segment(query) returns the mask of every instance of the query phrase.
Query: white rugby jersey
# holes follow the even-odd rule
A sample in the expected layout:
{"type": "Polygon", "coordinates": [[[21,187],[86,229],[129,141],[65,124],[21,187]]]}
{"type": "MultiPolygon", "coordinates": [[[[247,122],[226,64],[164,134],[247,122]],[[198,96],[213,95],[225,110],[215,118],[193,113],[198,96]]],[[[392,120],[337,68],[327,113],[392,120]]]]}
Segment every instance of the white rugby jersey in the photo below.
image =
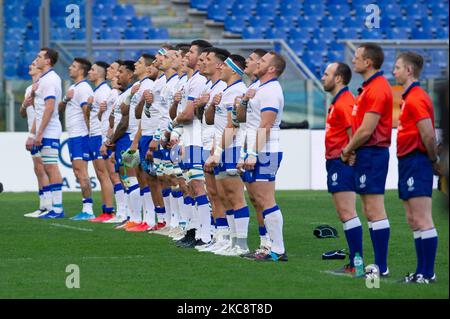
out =
{"type": "Polygon", "coordinates": [[[204,93],[208,93],[210,96],[209,100],[205,108],[205,112],[203,113],[202,126],[202,140],[203,148],[207,150],[211,150],[212,149],[214,134],[215,136],[215,128],[214,124],[212,125],[207,125],[205,117],[207,107],[208,107],[216,95],[222,92],[227,86],[226,81],[218,80],[204,93]]]}
{"type": "MultiPolygon", "coordinates": [[[[201,133],[201,123],[199,119],[195,115],[191,123],[183,125],[184,129],[183,136],[183,141],[185,146],[193,145],[198,146],[202,146],[201,133]]],[[[186,101],[192,101],[199,97],[204,90],[207,81],[205,77],[200,74],[199,71],[195,71],[192,77],[188,81],[185,90],[186,97],[186,101]]]]}
{"type": "Polygon", "coordinates": [[[277,79],[273,79],[264,83],[260,83],[257,90],[254,98],[249,101],[247,109],[247,130],[257,130],[260,124],[261,118],[261,113],[267,111],[273,111],[277,113],[276,119],[270,131],[270,136],[262,150],[260,151],[265,152],[276,152],[280,151],[279,138],[280,125],[284,106],[284,98],[281,86],[277,79]]]}
{"type": "Polygon", "coordinates": [[[160,97],[161,97],[161,118],[159,127],[162,132],[167,130],[170,119],[169,113],[169,109],[173,102],[174,94],[176,93],[175,89],[179,79],[177,72],[170,77],[171,78],[166,79],[166,83],[163,89],[162,89],[160,97]]]}
{"type": "MultiPolygon", "coordinates": [[[[247,126],[247,122],[243,122],[242,124],[241,122],[237,133],[237,138],[239,139],[240,143],[240,145],[245,146],[246,140],[247,126]]],[[[260,83],[259,79],[257,79],[251,83],[248,88],[247,91],[251,89],[253,89],[257,90],[257,87],[258,89],[260,83]]],[[[248,116],[248,115],[249,114],[245,115],[248,116]]],[[[247,111],[248,113],[248,108],[247,111]]]]}
{"type": "Polygon", "coordinates": [[[85,79],[75,84],[73,84],[69,87],[68,91],[73,90],[74,92],[72,99],[67,103],[65,111],[65,119],[66,127],[68,134],[70,138],[88,135],[88,129],[84,118],[83,111],[82,107],[86,105],[89,97],[93,95],[93,90],[85,79]]]}
{"type": "Polygon", "coordinates": [[[111,89],[107,83],[107,81],[104,81],[96,87],[93,91],[94,99],[90,113],[90,125],[89,136],[102,136],[102,126],[103,118],[106,112],[102,114],[102,121],[99,120],[98,115],[99,109],[101,103],[107,101],[111,91],[111,89]]]}
{"type": "Polygon", "coordinates": [[[43,133],[43,138],[59,139],[61,134],[62,129],[58,113],[58,105],[61,100],[62,89],[61,84],[61,79],[52,68],[40,76],[38,83],[38,87],[35,93],[34,106],[35,104],[36,128],[36,133],[37,133],[41,125],[43,115],[45,108],[45,101],[52,98],[55,100],[53,113],[43,133]]]}
{"type": "MultiPolygon", "coordinates": [[[[235,98],[238,96],[242,96],[247,90],[246,86],[242,80],[238,80],[223,90],[222,97],[220,104],[216,107],[214,120],[215,132],[215,140],[216,146],[220,146],[224,132],[228,122],[228,112],[231,112],[233,108],[235,98]]],[[[241,141],[233,137],[233,143],[227,147],[241,146],[237,143],[241,141]]]]}
{"type": "Polygon", "coordinates": [[[140,101],[145,90],[152,90],[155,82],[146,76],[145,78],[134,84],[135,85],[140,84],[139,90],[134,94],[131,100],[130,107],[129,124],[127,132],[130,133],[130,139],[133,140],[138,130],[140,120],[137,119],[135,115],[135,110],[140,101]]]}
{"type": "Polygon", "coordinates": [[[114,124],[113,131],[115,132],[122,118],[121,108],[120,107],[123,102],[124,102],[125,98],[131,94],[131,85],[126,88],[126,90],[119,94],[115,102],[114,107],[114,124]]]}
{"type": "Polygon", "coordinates": [[[161,92],[165,85],[166,79],[163,73],[154,83],[153,88],[150,90],[153,94],[153,103],[149,106],[146,102],[144,105],[141,117],[141,122],[142,136],[153,136],[156,131],[159,127],[160,116],[161,112],[160,110],[161,106],[161,92]]]}
{"type": "Polygon", "coordinates": [[[102,138],[103,143],[105,141],[108,134],[109,129],[110,125],[109,120],[111,113],[114,109],[115,104],[118,97],[121,92],[117,89],[111,89],[109,94],[107,98],[107,107],[106,111],[102,114],[101,120],[102,138]]]}
{"type": "Polygon", "coordinates": [[[187,74],[183,74],[179,79],[176,85],[175,86],[175,92],[179,92],[180,91],[182,92],[182,96],[181,100],[178,105],[177,110],[177,115],[183,111],[187,101],[186,89],[187,81],[188,83],[188,78],[187,74]]]}
{"type": "MultiPolygon", "coordinates": [[[[32,127],[35,116],[35,110],[33,105],[31,105],[27,107],[26,108],[27,121],[28,131],[30,132],[32,127]]],[[[24,95],[24,99],[28,98],[31,94],[32,89],[32,85],[31,85],[27,87],[24,95]]]]}

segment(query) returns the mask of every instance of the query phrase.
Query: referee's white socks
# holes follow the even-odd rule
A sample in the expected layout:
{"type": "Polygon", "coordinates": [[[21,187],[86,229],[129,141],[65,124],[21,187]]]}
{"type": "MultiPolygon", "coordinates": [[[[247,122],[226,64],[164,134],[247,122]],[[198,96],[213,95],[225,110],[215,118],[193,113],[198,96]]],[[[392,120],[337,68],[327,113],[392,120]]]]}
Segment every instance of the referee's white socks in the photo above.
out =
{"type": "Polygon", "coordinates": [[[283,218],[279,208],[276,204],[274,207],[264,210],[263,213],[264,220],[267,231],[271,240],[271,251],[276,253],[281,254],[285,253],[285,250],[283,236],[283,218]]]}

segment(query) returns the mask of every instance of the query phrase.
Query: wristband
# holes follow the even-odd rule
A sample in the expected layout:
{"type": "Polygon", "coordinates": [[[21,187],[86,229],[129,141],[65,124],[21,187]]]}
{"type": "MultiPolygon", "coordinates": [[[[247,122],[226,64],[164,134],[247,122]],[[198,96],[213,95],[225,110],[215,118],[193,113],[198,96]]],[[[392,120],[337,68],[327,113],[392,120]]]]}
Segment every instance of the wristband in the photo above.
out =
{"type": "Polygon", "coordinates": [[[159,128],[158,128],[153,136],[153,138],[157,141],[159,141],[161,138],[161,132],[159,128]]]}
{"type": "Polygon", "coordinates": [[[249,101],[244,99],[242,99],[240,103],[241,106],[245,108],[247,108],[249,101]]]}
{"type": "Polygon", "coordinates": [[[69,100],[68,99],[65,95],[62,100],[63,103],[66,104],[67,104],[69,100]]]}
{"type": "Polygon", "coordinates": [[[31,133],[29,133],[28,137],[34,139],[35,139],[36,135],[35,137],[35,134],[31,133]]]}
{"type": "Polygon", "coordinates": [[[124,99],[123,103],[128,106],[130,105],[131,101],[131,94],[129,95],[124,99]]]}
{"type": "Polygon", "coordinates": [[[247,151],[248,156],[252,156],[256,158],[258,157],[258,154],[254,151],[247,151]]]}
{"type": "Polygon", "coordinates": [[[241,148],[240,153],[240,158],[244,160],[246,159],[247,155],[247,153],[245,149],[243,148],[241,148]]]}
{"type": "Polygon", "coordinates": [[[214,152],[214,156],[221,157],[223,150],[221,147],[217,146],[216,145],[214,152]]]}
{"type": "Polygon", "coordinates": [[[173,130],[173,125],[171,121],[168,123],[168,132],[172,132],[173,130]]]}

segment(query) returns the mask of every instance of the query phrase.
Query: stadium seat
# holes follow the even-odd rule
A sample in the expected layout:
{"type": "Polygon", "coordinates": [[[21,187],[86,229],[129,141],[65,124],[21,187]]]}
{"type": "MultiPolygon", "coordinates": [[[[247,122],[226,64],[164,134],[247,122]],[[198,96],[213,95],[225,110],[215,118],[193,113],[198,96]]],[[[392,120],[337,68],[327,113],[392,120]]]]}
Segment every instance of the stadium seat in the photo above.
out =
{"type": "Polygon", "coordinates": [[[329,17],[325,17],[321,20],[321,24],[323,28],[329,28],[338,29],[342,27],[342,20],[341,16],[327,16],[329,17]]]}
{"type": "Polygon", "coordinates": [[[210,0],[191,0],[190,3],[190,5],[191,7],[201,11],[207,11],[207,10],[209,6],[212,1],[210,0]]]}
{"type": "Polygon", "coordinates": [[[114,6],[113,10],[113,14],[116,16],[134,16],[135,14],[134,7],[131,5],[122,4],[114,6]]]}
{"type": "Polygon", "coordinates": [[[422,28],[414,28],[411,33],[411,38],[414,39],[432,39],[433,37],[432,31],[430,29],[422,28]]]}
{"type": "Polygon", "coordinates": [[[374,28],[372,29],[364,28],[361,33],[361,35],[360,35],[362,39],[369,39],[380,40],[384,38],[383,34],[376,29],[374,28]]]}
{"type": "Polygon", "coordinates": [[[423,16],[427,14],[427,10],[428,10],[426,6],[419,3],[413,3],[415,4],[405,5],[404,4],[403,9],[405,12],[407,17],[418,16],[423,16]]]}
{"type": "MultiPolygon", "coordinates": [[[[359,28],[344,28],[337,31],[337,38],[340,39],[358,39],[360,38],[359,35],[361,29],[359,28]]],[[[345,26],[345,21],[344,24],[345,26]]]]}
{"type": "Polygon", "coordinates": [[[351,9],[351,7],[347,4],[344,2],[340,3],[342,4],[332,5],[328,5],[327,9],[330,16],[336,17],[343,18],[350,15],[351,9]]]}
{"type": "Polygon", "coordinates": [[[276,16],[273,21],[273,24],[275,28],[289,28],[294,27],[296,26],[298,21],[296,16],[276,16]]]}
{"type": "Polygon", "coordinates": [[[242,33],[243,30],[245,26],[243,25],[242,21],[234,16],[227,16],[225,19],[224,26],[224,30],[229,32],[236,33],[242,33]]]}
{"type": "Polygon", "coordinates": [[[212,20],[220,22],[224,22],[227,15],[227,13],[222,8],[222,6],[216,4],[209,7],[207,13],[207,18],[212,20]]]}
{"type": "Polygon", "coordinates": [[[446,18],[447,22],[448,21],[449,11],[448,3],[436,2],[434,2],[428,5],[429,8],[432,16],[433,18],[442,17],[446,18]]]}
{"type": "Polygon", "coordinates": [[[326,51],[328,46],[324,39],[320,38],[314,38],[314,40],[307,43],[307,49],[311,51],[322,51],[320,52],[326,51]]]}
{"type": "Polygon", "coordinates": [[[100,3],[93,6],[92,11],[93,16],[97,17],[100,16],[104,16],[111,17],[113,14],[113,8],[116,6],[114,5],[100,3]]]}
{"type": "Polygon", "coordinates": [[[123,19],[116,16],[111,16],[106,19],[105,24],[107,28],[123,27],[124,26],[124,22],[123,19]]]}
{"type": "Polygon", "coordinates": [[[418,20],[418,23],[419,27],[430,29],[435,28],[440,28],[442,27],[441,22],[441,20],[430,17],[422,17],[422,18],[418,20]]]}
{"type": "Polygon", "coordinates": [[[144,16],[142,17],[132,17],[130,22],[132,27],[137,28],[141,27],[142,28],[148,28],[152,26],[152,23],[150,17],[144,16]]]}
{"type": "Polygon", "coordinates": [[[264,28],[262,27],[269,28],[272,22],[273,18],[269,16],[251,16],[248,21],[249,25],[253,27],[264,28]]]}
{"type": "Polygon", "coordinates": [[[293,40],[289,40],[288,43],[289,46],[294,52],[297,56],[301,56],[303,52],[305,47],[303,42],[301,41],[293,40]]]}
{"type": "Polygon", "coordinates": [[[269,39],[286,39],[288,38],[288,34],[286,29],[269,28],[266,32],[265,37],[269,39]]]}
{"type": "Polygon", "coordinates": [[[122,29],[120,28],[108,28],[100,31],[99,36],[100,39],[103,40],[118,40],[122,39],[122,29]]]}
{"type": "Polygon", "coordinates": [[[297,40],[309,41],[309,40],[311,37],[311,33],[308,29],[302,28],[297,28],[295,29],[290,29],[289,33],[289,37],[294,40],[299,41],[297,40]]]}
{"type": "Polygon", "coordinates": [[[243,40],[244,39],[264,39],[265,28],[259,28],[249,27],[245,29],[244,29],[242,33],[243,40]]]}
{"type": "Polygon", "coordinates": [[[302,18],[301,17],[298,21],[298,24],[299,28],[308,28],[315,29],[319,27],[319,25],[321,18],[320,16],[306,16],[302,18]]]}
{"type": "Polygon", "coordinates": [[[410,37],[411,29],[409,28],[390,28],[392,29],[387,29],[385,32],[387,40],[388,39],[409,39],[410,37]]]}
{"type": "Polygon", "coordinates": [[[167,29],[165,28],[150,28],[152,29],[148,29],[148,38],[151,39],[168,39],[169,37],[169,33],[167,29]]]}
{"type": "Polygon", "coordinates": [[[449,31],[448,27],[443,27],[445,28],[440,28],[436,30],[435,34],[437,39],[448,39],[449,35],[449,31]]]}
{"type": "Polygon", "coordinates": [[[302,3],[298,2],[281,1],[279,9],[280,15],[280,16],[284,17],[289,16],[300,16],[302,8],[303,8],[302,3]]]}
{"type": "Polygon", "coordinates": [[[319,39],[323,41],[327,41],[330,42],[335,39],[335,35],[334,30],[333,28],[320,28],[322,29],[318,29],[314,30],[313,34],[313,38],[315,39],[319,39]]]}
{"type": "Polygon", "coordinates": [[[147,39],[146,28],[129,28],[124,31],[124,38],[125,40],[130,39],[147,39]]]}
{"type": "Polygon", "coordinates": [[[335,62],[333,61],[343,62],[345,58],[344,53],[345,52],[339,51],[329,51],[327,57],[329,62],[335,62]]]}
{"type": "Polygon", "coordinates": [[[18,76],[17,71],[18,66],[17,63],[7,63],[9,64],[5,64],[5,66],[4,75],[6,79],[14,79],[18,76]]]}
{"type": "Polygon", "coordinates": [[[364,20],[363,20],[359,17],[346,17],[343,22],[344,27],[347,28],[359,28],[363,26],[364,24],[364,20]]]}
{"type": "MultiPolygon", "coordinates": [[[[72,34],[73,39],[76,40],[82,40],[86,39],[86,29],[84,28],[79,28],[77,29],[73,29],[72,34]]],[[[96,34],[92,33],[92,38],[95,39],[96,39],[96,34]]]]}
{"type": "Polygon", "coordinates": [[[334,41],[329,44],[329,50],[334,51],[342,51],[342,53],[345,49],[345,45],[343,43],[339,43],[339,42],[334,41]]]}

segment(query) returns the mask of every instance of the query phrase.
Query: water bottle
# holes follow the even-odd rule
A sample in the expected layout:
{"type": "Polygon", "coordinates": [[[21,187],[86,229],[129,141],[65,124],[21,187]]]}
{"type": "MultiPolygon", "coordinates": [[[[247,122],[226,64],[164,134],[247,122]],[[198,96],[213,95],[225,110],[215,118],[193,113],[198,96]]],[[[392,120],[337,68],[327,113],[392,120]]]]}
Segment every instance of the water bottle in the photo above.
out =
{"type": "Polygon", "coordinates": [[[355,255],[353,262],[354,263],[355,271],[355,275],[356,277],[360,277],[364,275],[364,269],[363,260],[359,253],[357,252],[355,255]]]}

